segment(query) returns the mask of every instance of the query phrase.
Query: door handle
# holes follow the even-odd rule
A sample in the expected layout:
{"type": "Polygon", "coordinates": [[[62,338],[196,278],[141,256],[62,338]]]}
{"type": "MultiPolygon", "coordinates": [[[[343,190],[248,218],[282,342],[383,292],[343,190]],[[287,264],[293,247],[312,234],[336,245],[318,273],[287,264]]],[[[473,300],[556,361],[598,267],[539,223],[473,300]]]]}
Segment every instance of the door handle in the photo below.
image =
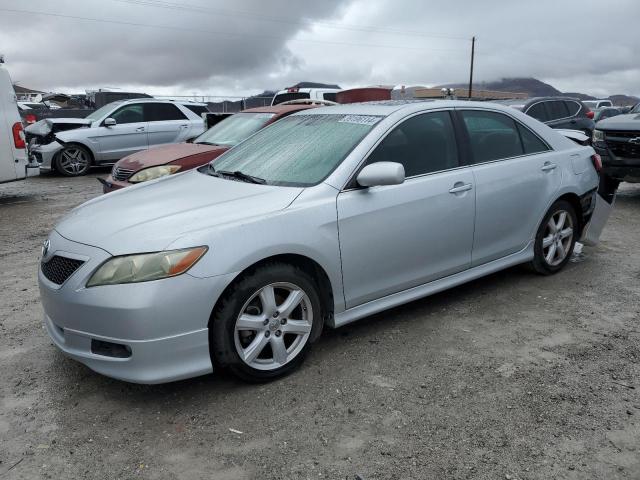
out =
{"type": "Polygon", "coordinates": [[[461,182],[457,182],[449,191],[449,193],[454,194],[455,194],[467,191],[472,189],[472,184],[464,184],[461,182]]]}
{"type": "Polygon", "coordinates": [[[145,127],[139,127],[134,131],[138,132],[142,132],[145,131],[145,127]]]}
{"type": "Polygon", "coordinates": [[[182,124],[184,125],[180,125],[180,128],[188,128],[189,125],[187,124],[182,124]]]}
{"type": "Polygon", "coordinates": [[[542,171],[546,172],[551,171],[557,168],[557,165],[553,163],[547,162],[545,162],[545,163],[541,168],[542,171]]]}

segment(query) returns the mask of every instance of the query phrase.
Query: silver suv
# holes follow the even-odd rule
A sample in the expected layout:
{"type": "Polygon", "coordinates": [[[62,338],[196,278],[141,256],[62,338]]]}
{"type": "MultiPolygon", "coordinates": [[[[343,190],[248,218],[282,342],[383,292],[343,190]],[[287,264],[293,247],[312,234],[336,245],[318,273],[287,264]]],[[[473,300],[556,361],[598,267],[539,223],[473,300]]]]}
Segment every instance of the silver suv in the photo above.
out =
{"type": "Polygon", "coordinates": [[[86,174],[92,165],[109,165],[126,156],[155,146],[182,142],[194,138],[204,132],[204,122],[200,114],[206,110],[206,104],[170,101],[149,98],[112,102],[93,112],[85,118],[53,118],[42,120],[26,128],[30,156],[40,164],[41,170],[55,170],[66,176],[77,176],[86,174]]]}

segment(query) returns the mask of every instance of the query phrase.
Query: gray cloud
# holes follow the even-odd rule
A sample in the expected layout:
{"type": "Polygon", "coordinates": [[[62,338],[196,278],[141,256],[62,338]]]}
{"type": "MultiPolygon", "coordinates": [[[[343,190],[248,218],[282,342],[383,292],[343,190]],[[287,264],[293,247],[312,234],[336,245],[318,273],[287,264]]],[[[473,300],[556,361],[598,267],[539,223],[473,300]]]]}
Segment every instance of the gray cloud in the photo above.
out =
{"type": "Polygon", "coordinates": [[[267,88],[279,88],[301,80],[333,82],[348,86],[374,84],[427,84],[464,81],[468,78],[469,37],[477,34],[476,80],[518,76],[536,76],[566,91],[581,91],[598,95],[617,93],[640,94],[640,52],[637,47],[640,4],[637,0],[608,0],[606,10],[600,0],[584,0],[520,2],[460,0],[453,6],[441,2],[374,0],[272,1],[246,0],[179,3],[155,0],[73,0],[17,2],[0,0],[0,8],[16,8],[142,24],[170,26],[166,29],[0,11],[0,47],[6,55],[12,77],[24,85],[45,89],[63,88],[80,90],[100,86],[122,86],[155,92],[178,93],[244,94],[267,88]],[[172,8],[155,8],[149,3],[161,3],[172,8]]]}

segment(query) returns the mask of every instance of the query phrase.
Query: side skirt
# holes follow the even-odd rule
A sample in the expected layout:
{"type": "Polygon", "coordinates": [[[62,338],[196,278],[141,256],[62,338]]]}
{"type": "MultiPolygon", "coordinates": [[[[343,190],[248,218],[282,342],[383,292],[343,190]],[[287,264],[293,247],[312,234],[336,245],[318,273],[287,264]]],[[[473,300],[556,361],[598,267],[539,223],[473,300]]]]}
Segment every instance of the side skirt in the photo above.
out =
{"type": "Polygon", "coordinates": [[[480,265],[459,273],[393,294],[357,306],[335,314],[332,323],[328,326],[336,328],[353,322],[365,317],[448,289],[510,267],[530,261],[534,258],[533,241],[522,250],[494,261],[480,265]]]}

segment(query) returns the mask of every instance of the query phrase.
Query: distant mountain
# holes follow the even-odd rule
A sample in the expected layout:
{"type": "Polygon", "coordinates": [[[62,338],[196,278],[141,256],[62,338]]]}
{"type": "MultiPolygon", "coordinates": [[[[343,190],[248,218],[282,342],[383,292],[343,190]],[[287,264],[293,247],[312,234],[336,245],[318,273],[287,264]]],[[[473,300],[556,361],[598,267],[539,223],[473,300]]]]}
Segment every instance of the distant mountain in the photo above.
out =
{"type": "MultiPolygon", "coordinates": [[[[558,96],[563,94],[551,85],[534,78],[504,78],[498,81],[474,83],[474,88],[484,90],[490,90],[511,92],[518,93],[527,93],[530,97],[549,96],[558,96]]],[[[454,84],[444,85],[444,87],[453,88],[468,88],[468,84],[469,83],[454,84]]]]}
{"type": "MultiPolygon", "coordinates": [[[[567,96],[577,98],[581,100],[592,100],[597,98],[589,95],[577,92],[562,92],[550,85],[535,78],[504,78],[498,81],[474,83],[474,89],[502,91],[518,93],[526,93],[529,97],[552,96],[567,96]]],[[[633,105],[640,102],[640,98],[626,95],[613,95],[608,98],[616,105],[622,106],[633,105]]],[[[460,83],[456,84],[443,85],[444,87],[455,88],[468,88],[468,83],[460,83]]]]}

